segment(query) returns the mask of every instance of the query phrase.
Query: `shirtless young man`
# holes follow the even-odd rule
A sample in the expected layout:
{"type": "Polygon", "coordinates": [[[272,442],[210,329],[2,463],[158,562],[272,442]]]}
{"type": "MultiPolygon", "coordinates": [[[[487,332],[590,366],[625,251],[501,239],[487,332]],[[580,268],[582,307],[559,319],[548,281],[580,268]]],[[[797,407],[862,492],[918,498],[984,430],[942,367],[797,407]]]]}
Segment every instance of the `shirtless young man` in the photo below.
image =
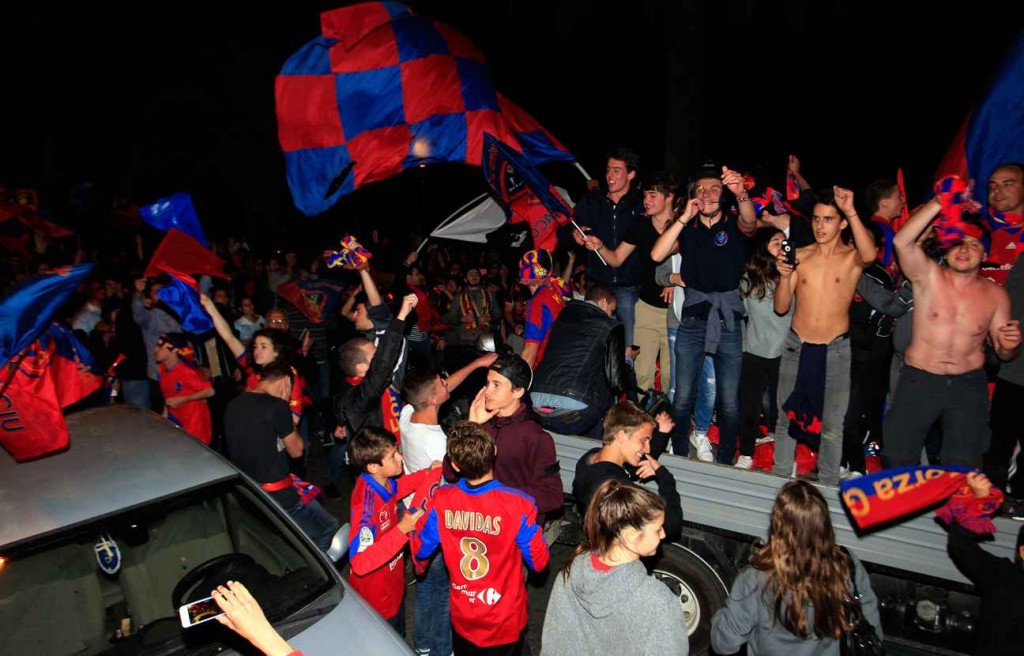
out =
{"type": "Polygon", "coordinates": [[[941,266],[927,257],[917,238],[940,212],[940,202],[935,198],[913,214],[896,236],[894,242],[901,269],[914,285],[913,335],[884,424],[884,433],[887,437],[883,460],[887,468],[920,464],[921,449],[930,426],[941,417],[943,424],[942,464],[979,467],[988,442],[988,399],[983,348],[986,338],[990,338],[998,357],[1003,361],[1017,358],[1021,341],[1020,322],[1011,319],[1009,297],[1001,287],[979,275],[980,267],[987,253],[987,231],[978,223],[966,220],[964,240],[946,251],[944,258],[947,266],[941,266]]]}
{"type": "Polygon", "coordinates": [[[821,193],[810,217],[816,243],[797,250],[797,267],[786,264],[785,255],[780,253],[777,265],[781,279],[774,298],[775,312],[781,314],[788,312],[795,297],[796,307],[780,366],[778,394],[779,414],[775,435],[775,460],[773,473],[792,477],[796,442],[789,434],[790,420],[782,408],[794,391],[802,353],[806,347],[825,348],[824,399],[818,467],[820,484],[837,485],[842,454],[843,424],[849,401],[851,353],[848,336],[850,307],[863,269],[875,259],[876,249],[871,234],[857,215],[852,192],[835,186],[831,192],[821,193]],[[853,245],[845,244],[839,235],[848,225],[853,235],[853,245]]]}

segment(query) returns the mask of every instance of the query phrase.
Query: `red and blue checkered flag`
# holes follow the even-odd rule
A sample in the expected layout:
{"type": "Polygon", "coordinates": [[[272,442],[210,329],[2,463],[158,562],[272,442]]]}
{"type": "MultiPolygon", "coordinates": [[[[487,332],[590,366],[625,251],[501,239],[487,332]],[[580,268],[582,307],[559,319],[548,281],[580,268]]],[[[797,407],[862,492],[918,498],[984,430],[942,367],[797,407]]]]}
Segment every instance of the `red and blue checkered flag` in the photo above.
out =
{"type": "Polygon", "coordinates": [[[422,164],[461,162],[479,166],[485,130],[521,151],[533,163],[576,159],[530,115],[497,93],[492,84],[481,52],[464,35],[430,18],[416,16],[405,5],[395,2],[367,2],[326,12],[321,15],[322,35],[304,45],[286,61],[275,83],[278,136],[285,157],[287,178],[296,207],[309,216],[326,211],[338,198],[366,184],[388,178],[422,164]]]}
{"type": "Polygon", "coordinates": [[[567,224],[571,211],[558,192],[526,158],[490,134],[485,134],[482,161],[483,174],[497,201],[504,208],[511,223],[524,222],[529,223],[535,249],[554,251],[557,245],[557,230],[559,226],[567,224]]]}

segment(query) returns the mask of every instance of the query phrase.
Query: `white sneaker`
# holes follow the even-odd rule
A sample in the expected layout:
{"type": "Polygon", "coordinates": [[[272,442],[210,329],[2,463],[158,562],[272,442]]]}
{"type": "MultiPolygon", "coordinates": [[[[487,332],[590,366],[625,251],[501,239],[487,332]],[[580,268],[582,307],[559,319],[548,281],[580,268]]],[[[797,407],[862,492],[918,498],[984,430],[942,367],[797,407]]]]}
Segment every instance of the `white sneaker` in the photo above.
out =
{"type": "Polygon", "coordinates": [[[714,462],[714,457],[711,444],[706,433],[700,433],[694,432],[690,437],[690,443],[695,447],[698,460],[705,462],[714,462]]]}
{"type": "Polygon", "coordinates": [[[737,460],[734,464],[734,467],[741,469],[747,470],[751,470],[753,465],[753,458],[750,456],[740,455],[737,460]]]}

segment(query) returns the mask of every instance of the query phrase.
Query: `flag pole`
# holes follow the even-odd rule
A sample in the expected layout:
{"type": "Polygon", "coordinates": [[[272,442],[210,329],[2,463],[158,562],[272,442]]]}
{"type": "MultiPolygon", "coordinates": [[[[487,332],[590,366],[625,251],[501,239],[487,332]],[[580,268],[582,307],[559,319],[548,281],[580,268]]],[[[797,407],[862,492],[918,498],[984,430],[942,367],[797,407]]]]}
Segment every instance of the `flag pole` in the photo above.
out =
{"type": "MultiPolygon", "coordinates": [[[[574,164],[588,182],[593,179],[577,160],[574,164]]],[[[586,235],[577,223],[572,219],[569,220],[577,232],[582,238],[586,239],[586,235]]],[[[600,261],[606,266],[608,266],[607,261],[596,251],[590,251],[595,254],[600,261]]]]}

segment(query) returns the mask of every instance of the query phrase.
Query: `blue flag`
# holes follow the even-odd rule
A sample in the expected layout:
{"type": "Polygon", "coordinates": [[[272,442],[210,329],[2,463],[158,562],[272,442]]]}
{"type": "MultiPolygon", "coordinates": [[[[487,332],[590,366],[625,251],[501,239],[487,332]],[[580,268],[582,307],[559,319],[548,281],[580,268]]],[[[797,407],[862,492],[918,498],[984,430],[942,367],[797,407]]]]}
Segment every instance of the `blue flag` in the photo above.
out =
{"type": "Polygon", "coordinates": [[[198,290],[191,278],[183,275],[187,282],[172,274],[170,283],[157,290],[156,296],[179,316],[183,329],[189,333],[200,334],[213,329],[213,323],[209,316],[200,304],[198,290]]]}
{"type": "Polygon", "coordinates": [[[186,193],[178,193],[139,208],[141,216],[148,224],[157,229],[165,232],[172,228],[176,228],[200,242],[204,247],[209,248],[209,244],[206,240],[190,195],[186,193]]]}
{"type": "Polygon", "coordinates": [[[6,363],[13,357],[34,342],[49,325],[51,318],[56,311],[70,296],[86,276],[93,270],[93,263],[69,267],[63,267],[22,282],[14,288],[0,306],[0,364],[6,363]]]}
{"type": "Polygon", "coordinates": [[[530,226],[534,246],[553,252],[557,245],[557,228],[568,223],[571,211],[557,191],[527,158],[489,133],[484,133],[482,157],[482,169],[484,177],[498,202],[505,210],[510,222],[527,222],[530,226]]]}

